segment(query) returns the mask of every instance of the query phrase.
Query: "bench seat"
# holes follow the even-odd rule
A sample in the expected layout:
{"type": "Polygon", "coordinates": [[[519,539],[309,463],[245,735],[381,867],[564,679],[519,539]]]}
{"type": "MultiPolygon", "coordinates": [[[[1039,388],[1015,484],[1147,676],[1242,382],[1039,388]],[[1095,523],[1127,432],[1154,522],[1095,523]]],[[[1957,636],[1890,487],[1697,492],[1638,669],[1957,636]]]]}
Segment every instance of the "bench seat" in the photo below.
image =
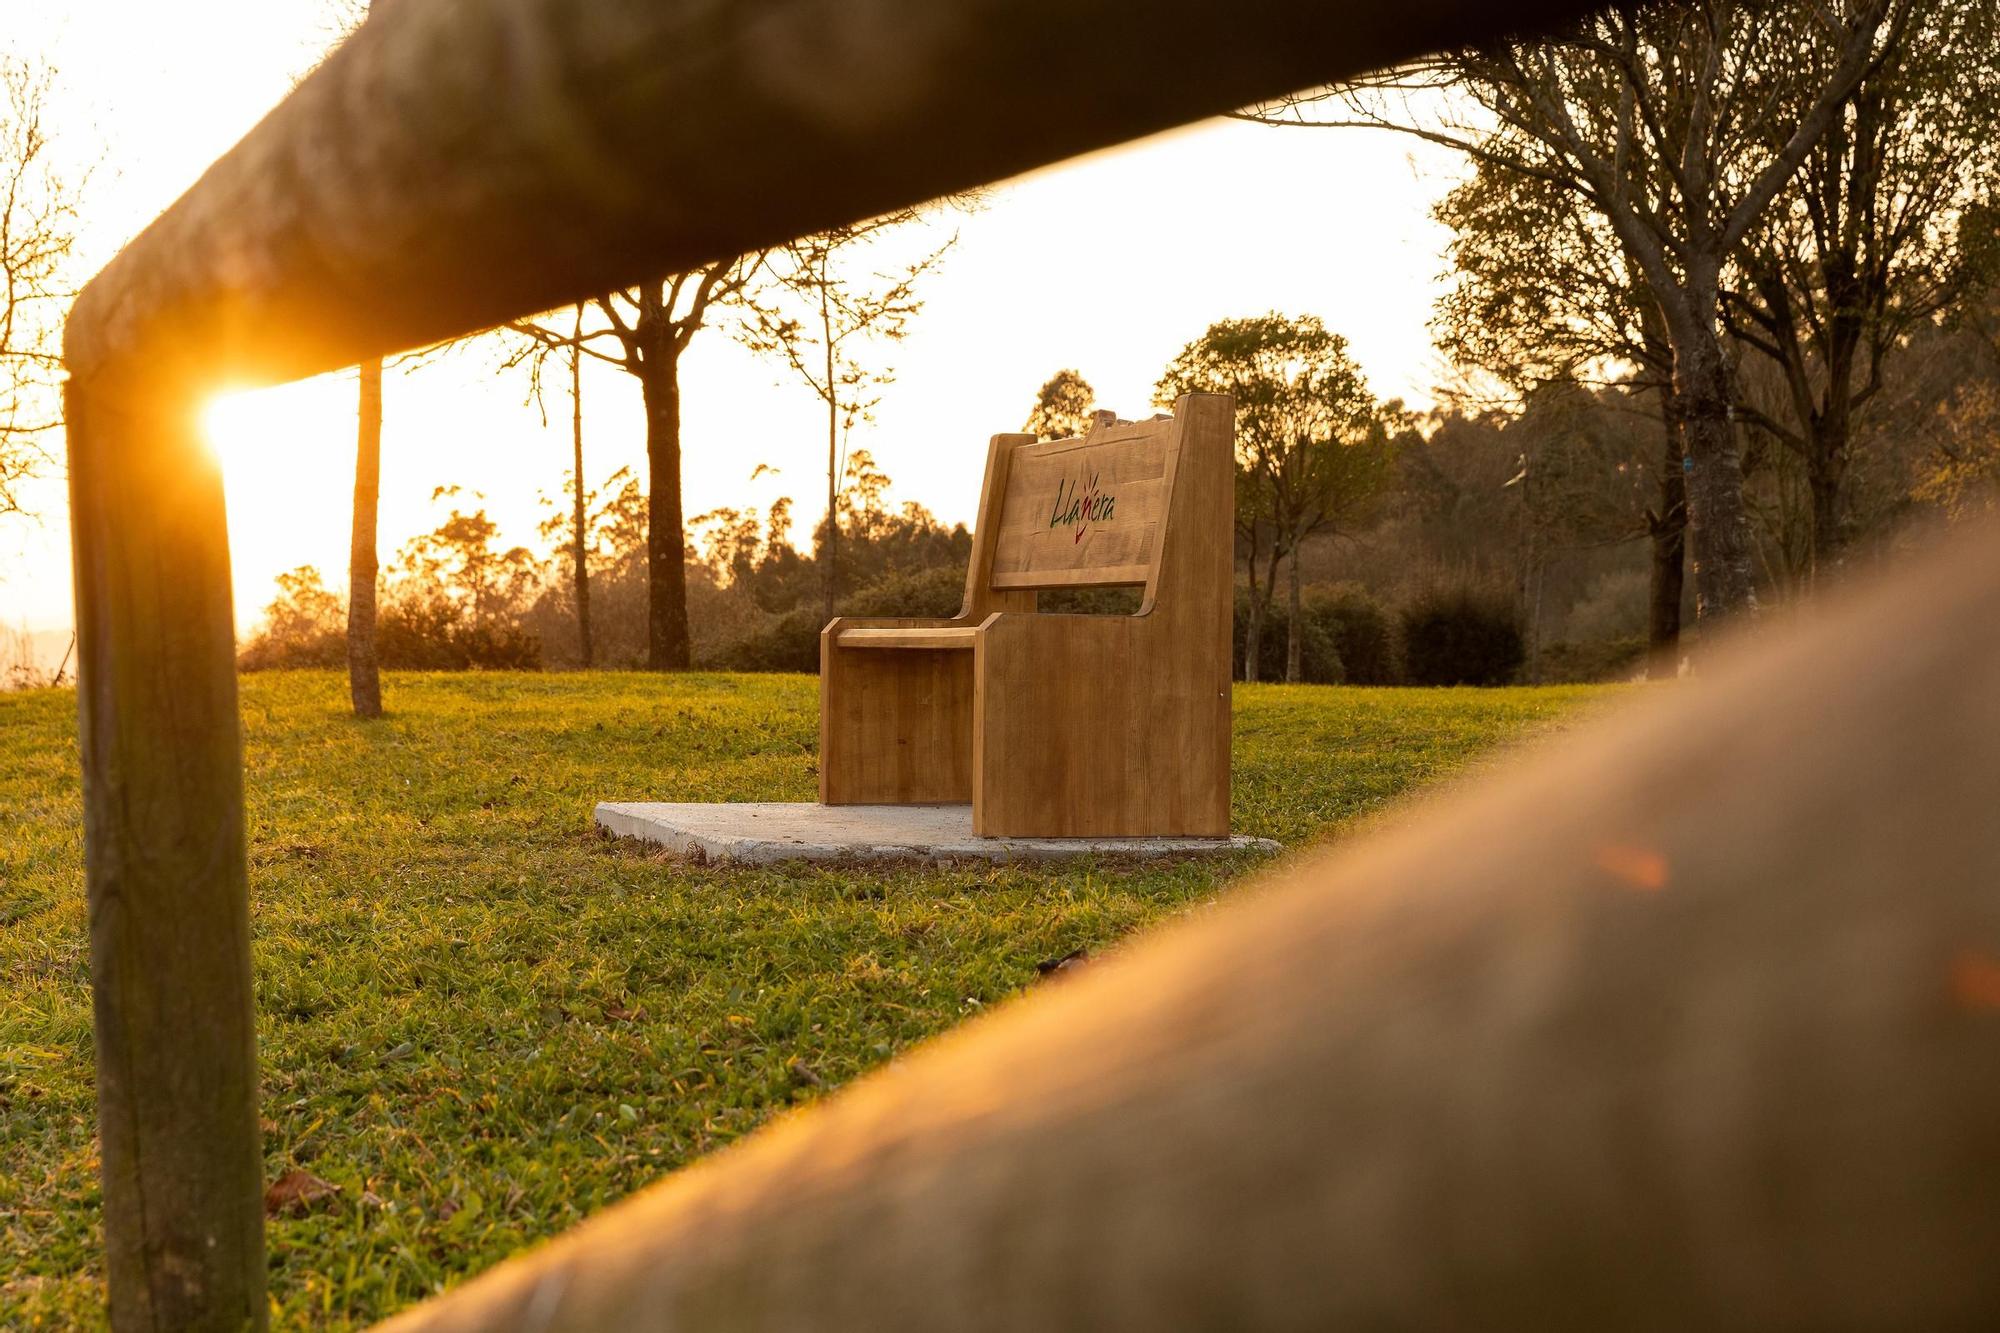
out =
{"type": "Polygon", "coordinates": [[[934,627],[865,627],[843,628],[834,639],[839,648],[857,649],[972,650],[979,630],[976,626],[953,625],[934,627]]]}

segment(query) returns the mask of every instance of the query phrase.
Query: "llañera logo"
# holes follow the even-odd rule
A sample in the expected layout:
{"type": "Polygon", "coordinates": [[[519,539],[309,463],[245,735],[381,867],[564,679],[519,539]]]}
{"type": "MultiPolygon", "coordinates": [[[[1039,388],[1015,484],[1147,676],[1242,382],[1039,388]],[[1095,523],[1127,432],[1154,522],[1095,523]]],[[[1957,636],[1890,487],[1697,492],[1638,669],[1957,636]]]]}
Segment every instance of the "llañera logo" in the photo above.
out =
{"type": "Polygon", "coordinates": [[[1098,489],[1098,473],[1092,471],[1087,486],[1079,490],[1075,481],[1066,478],[1060,483],[1049,523],[1050,528],[1075,526],[1074,542],[1080,542],[1093,521],[1110,521],[1115,507],[1115,497],[1098,489]]]}

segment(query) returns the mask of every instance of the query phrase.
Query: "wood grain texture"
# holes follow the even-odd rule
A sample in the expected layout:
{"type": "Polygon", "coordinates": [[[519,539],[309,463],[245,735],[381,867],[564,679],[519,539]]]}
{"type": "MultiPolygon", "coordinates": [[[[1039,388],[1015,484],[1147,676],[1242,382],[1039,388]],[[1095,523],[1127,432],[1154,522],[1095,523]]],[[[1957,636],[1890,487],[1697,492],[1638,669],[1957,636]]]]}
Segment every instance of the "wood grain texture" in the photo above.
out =
{"type": "Polygon", "coordinates": [[[378,6],[367,22],[89,284],[67,338],[70,374],[151,373],[181,385],[247,384],[300,377],[484,329],[604,291],[1000,180],[1066,158],[1375,67],[1420,52],[1587,11],[1583,0],[1429,0],[1415,8],[1238,0],[1221,22],[1209,0],[871,0],[799,0],[776,6],[661,0],[435,0],[378,6]],[[1051,60],[1055,33],[1083,59],[1051,60]]]}
{"type": "Polygon", "coordinates": [[[1148,581],[1171,486],[1171,467],[1181,434],[1170,420],[1094,428],[1087,437],[1025,445],[1014,451],[1000,517],[991,577],[993,587],[1013,589],[1131,585],[1148,581]]]}
{"type": "Polygon", "coordinates": [[[991,437],[965,595],[959,614],[949,618],[835,618],[821,634],[819,792],[824,804],[967,802],[972,799],[972,637],[981,621],[999,610],[1033,610],[1034,593],[993,590],[989,580],[999,496],[1004,492],[1012,452],[1035,437],[1009,433],[991,437]],[[940,646],[930,635],[951,635],[951,652],[922,651],[940,646]],[[862,637],[852,645],[842,641],[856,633],[862,637]]]}
{"type": "Polygon", "coordinates": [[[1588,0],[1445,1],[1400,7],[1243,0],[1220,23],[1205,0],[1135,6],[1100,0],[897,0],[729,6],[682,0],[441,0],[384,6],[83,289],[64,329],[64,360],[75,403],[129,418],[94,441],[70,419],[79,621],[94,620],[80,694],[86,764],[99,768],[87,806],[94,973],[110,992],[164,993],[190,976],[190,933],[212,942],[198,1025],[176,1001],[161,1005],[162,1059],[115,1068],[134,1046],[98,995],[99,1039],[117,1078],[158,1078],[163,1088],[103,1091],[111,1318],[121,1328],[207,1325],[146,1285],[164,1274],[211,1308],[262,1321],[255,1159],[242,1130],[256,1088],[243,913],[242,809],[228,637],[231,618],[219,489],[175,515],[190,422],[213,389],[300,377],[484,329],[658,274],[920,202],[1425,51],[1580,15],[1588,0]],[[134,1232],[113,1216],[131,1181],[184,1165],[183,1181],[134,1232]],[[136,893],[143,927],[160,914],[161,962],[145,960],[111,919],[123,893],[136,893]],[[148,578],[163,586],[152,619],[120,582],[148,578]],[[122,1133],[148,1150],[141,1166],[113,1141],[122,1133]],[[1050,33],[1084,58],[1051,60],[1050,33]],[[178,1230],[201,1215],[224,1219],[219,1229],[178,1230]]]}
{"type": "Polygon", "coordinates": [[[1138,613],[1128,618],[1002,613],[984,623],[975,662],[974,826],[982,836],[1227,836],[1229,821],[1231,506],[1233,499],[1233,403],[1226,396],[1190,395],[1177,402],[1173,420],[1141,427],[1173,437],[1162,446],[1165,513],[1138,613]]]}
{"type": "Polygon", "coordinates": [[[79,648],[79,704],[104,1228],[112,1324],[119,1329],[241,1329],[265,1324],[262,1187],[234,645],[222,485],[215,457],[194,432],[195,415],[171,401],[144,411],[129,400],[106,402],[71,382],[66,404],[79,648]]]}
{"type": "Polygon", "coordinates": [[[901,626],[883,627],[844,627],[836,637],[836,646],[844,648],[894,648],[941,651],[971,651],[978,632],[976,627],[961,625],[945,625],[927,628],[901,626]]]}
{"type": "MultiPolygon", "coordinates": [[[[914,804],[968,801],[972,794],[972,653],[843,647],[839,638],[871,623],[836,619],[822,632],[820,794],[822,804],[914,804]]],[[[921,633],[921,629],[898,627],[896,634],[921,633]]]]}

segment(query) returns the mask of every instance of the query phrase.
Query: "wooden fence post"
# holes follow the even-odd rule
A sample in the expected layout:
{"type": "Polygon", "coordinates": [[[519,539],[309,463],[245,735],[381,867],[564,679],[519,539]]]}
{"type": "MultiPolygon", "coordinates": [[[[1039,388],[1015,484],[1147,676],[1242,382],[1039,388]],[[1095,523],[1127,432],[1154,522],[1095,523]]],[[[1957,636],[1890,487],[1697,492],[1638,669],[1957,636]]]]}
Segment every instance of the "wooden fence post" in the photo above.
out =
{"type": "Polygon", "coordinates": [[[232,606],[220,470],[197,434],[193,394],[155,386],[121,391],[73,380],[66,395],[80,667],[79,695],[105,1237],[112,1323],[118,1329],[238,1329],[263,1327],[266,1317],[257,1090],[232,606]]]}

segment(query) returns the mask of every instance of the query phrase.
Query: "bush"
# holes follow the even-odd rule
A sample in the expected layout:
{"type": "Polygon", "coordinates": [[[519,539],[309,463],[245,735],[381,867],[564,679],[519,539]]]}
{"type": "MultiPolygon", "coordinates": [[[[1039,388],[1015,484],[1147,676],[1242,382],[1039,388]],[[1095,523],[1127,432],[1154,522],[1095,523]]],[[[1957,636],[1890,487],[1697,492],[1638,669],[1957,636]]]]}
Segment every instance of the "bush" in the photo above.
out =
{"type": "Polygon", "coordinates": [[[1394,622],[1387,609],[1356,583],[1345,583],[1309,590],[1303,597],[1306,616],[1325,627],[1334,644],[1346,683],[1357,685],[1394,685],[1402,679],[1401,655],[1394,622]]]}
{"type": "Polygon", "coordinates": [[[382,668],[409,670],[538,670],[542,668],[540,638],[509,621],[473,622],[457,604],[441,598],[401,597],[390,601],[380,607],[377,625],[377,656],[382,668]]]}
{"type": "Polygon", "coordinates": [[[1433,686],[1454,685],[1496,686],[1512,681],[1525,659],[1525,646],[1515,607],[1502,599],[1467,587],[1424,593],[1403,610],[1401,620],[1406,675],[1412,684],[1433,686]]]}
{"type": "Polygon", "coordinates": [[[1643,634],[1593,642],[1564,642],[1546,646],[1538,656],[1538,683],[1594,683],[1603,681],[1628,679],[1640,672],[1645,663],[1647,640],[1643,634]]]}
{"type": "MultiPolygon", "coordinates": [[[[704,664],[721,670],[817,673],[819,666],[819,637],[825,622],[817,603],[772,619],[765,627],[716,648],[704,664]]],[[[965,571],[942,566],[929,569],[891,574],[849,595],[836,606],[838,615],[868,617],[901,616],[947,616],[956,614],[963,605],[965,571]]]]}
{"type": "MultiPolygon", "coordinates": [[[[1302,608],[1301,655],[1301,679],[1304,683],[1337,684],[1345,679],[1341,653],[1329,621],[1314,615],[1310,604],[1302,608]]],[[[1273,601],[1263,620],[1258,657],[1260,681],[1283,681],[1286,669],[1290,620],[1288,605],[1281,599],[1273,601]]],[[[1246,679],[1246,657],[1250,602],[1248,590],[1237,590],[1232,637],[1232,671],[1235,679],[1246,679]]]]}
{"type": "Polygon", "coordinates": [[[238,655],[239,670],[249,671],[278,669],[339,667],[346,664],[345,609],[338,595],[328,589],[316,567],[302,566],[277,576],[277,596],[266,609],[266,621],[238,655]]]}

